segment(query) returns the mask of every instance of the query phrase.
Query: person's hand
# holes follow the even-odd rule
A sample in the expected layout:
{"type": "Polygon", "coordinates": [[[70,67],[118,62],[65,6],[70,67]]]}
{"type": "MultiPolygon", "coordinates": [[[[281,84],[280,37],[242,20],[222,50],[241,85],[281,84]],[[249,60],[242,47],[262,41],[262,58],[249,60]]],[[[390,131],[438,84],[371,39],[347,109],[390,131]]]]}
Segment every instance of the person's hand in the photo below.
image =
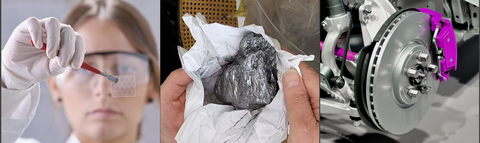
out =
{"type": "Polygon", "coordinates": [[[299,65],[301,70],[302,78],[295,69],[291,69],[284,73],[283,78],[283,85],[286,105],[290,127],[290,134],[288,138],[289,143],[319,143],[319,118],[320,120],[319,111],[319,76],[314,70],[304,63],[303,62],[299,65]]]}
{"type": "Polygon", "coordinates": [[[170,73],[170,74],[161,86],[161,130],[161,142],[169,143],[176,142],[175,137],[180,128],[184,121],[184,113],[186,97],[186,91],[187,85],[191,83],[192,79],[188,75],[183,69],[178,69],[170,73]]]}
{"type": "Polygon", "coordinates": [[[30,17],[15,28],[12,34],[6,44],[2,52],[2,80],[5,84],[6,88],[13,89],[25,89],[36,83],[61,74],[67,66],[71,65],[72,68],[77,69],[82,65],[85,53],[83,38],[73,30],[73,28],[68,25],[60,23],[57,19],[52,17],[39,20],[34,17],[30,17]],[[46,52],[41,49],[44,42],[46,45],[46,52]],[[32,46],[31,40],[36,47],[32,46]]]}

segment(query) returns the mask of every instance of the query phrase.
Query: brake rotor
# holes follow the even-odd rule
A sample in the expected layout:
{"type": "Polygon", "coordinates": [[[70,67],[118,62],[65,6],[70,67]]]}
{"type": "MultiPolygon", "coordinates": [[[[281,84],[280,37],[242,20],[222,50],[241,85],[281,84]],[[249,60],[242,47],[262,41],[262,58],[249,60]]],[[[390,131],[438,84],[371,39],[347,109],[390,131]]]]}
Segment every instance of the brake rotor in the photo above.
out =
{"type": "Polygon", "coordinates": [[[414,9],[405,9],[394,14],[387,20],[378,33],[371,46],[361,53],[366,58],[360,58],[359,62],[365,63],[357,66],[357,74],[363,75],[361,79],[354,84],[361,83],[355,87],[360,89],[356,90],[358,109],[363,121],[369,126],[379,130],[385,131],[394,134],[403,134],[413,129],[421,120],[427,112],[432,103],[440,81],[438,79],[435,72],[429,72],[426,68],[428,64],[432,64],[437,65],[435,58],[435,52],[432,47],[432,34],[430,30],[430,20],[431,16],[414,9]]]}

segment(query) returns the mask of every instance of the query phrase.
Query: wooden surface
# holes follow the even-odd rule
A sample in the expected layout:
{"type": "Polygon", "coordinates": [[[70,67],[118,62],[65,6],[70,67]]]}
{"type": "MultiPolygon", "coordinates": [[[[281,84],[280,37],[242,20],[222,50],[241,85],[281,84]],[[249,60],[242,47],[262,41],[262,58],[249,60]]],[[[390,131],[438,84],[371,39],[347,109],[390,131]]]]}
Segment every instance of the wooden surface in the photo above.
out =
{"type": "Polygon", "coordinates": [[[180,27],[180,31],[183,47],[188,50],[194,45],[195,41],[192,36],[190,31],[183,21],[182,17],[187,13],[194,16],[198,13],[200,13],[206,17],[207,23],[218,23],[231,26],[238,27],[238,23],[237,18],[228,18],[225,16],[229,13],[236,11],[236,0],[180,0],[179,15],[180,27]]]}

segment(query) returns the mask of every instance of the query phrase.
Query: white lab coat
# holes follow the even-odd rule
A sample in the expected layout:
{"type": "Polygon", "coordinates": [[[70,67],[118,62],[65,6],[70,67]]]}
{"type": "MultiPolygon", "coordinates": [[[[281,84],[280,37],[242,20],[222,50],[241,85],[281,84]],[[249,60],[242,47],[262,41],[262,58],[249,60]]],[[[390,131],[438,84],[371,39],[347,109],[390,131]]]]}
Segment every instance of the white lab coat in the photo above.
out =
{"type": "MultiPolygon", "coordinates": [[[[14,142],[17,143],[42,143],[37,140],[32,138],[19,138],[14,142]]],[[[81,143],[78,139],[74,134],[71,134],[69,138],[67,139],[66,143],[81,143]]]]}
{"type": "MultiPolygon", "coordinates": [[[[39,83],[36,83],[26,89],[22,90],[14,90],[8,89],[1,87],[1,125],[1,143],[40,143],[39,141],[34,139],[28,138],[19,138],[23,133],[35,115],[35,113],[39,103],[40,90],[39,83]]],[[[72,133],[65,143],[81,143],[75,135],[72,133]]],[[[2,72],[1,79],[2,77],[2,81],[11,80],[7,72],[2,72]]],[[[141,143],[141,140],[136,142],[141,143]]]]}
{"type": "MultiPolygon", "coordinates": [[[[2,134],[1,143],[13,143],[20,137],[35,115],[36,110],[38,106],[39,100],[40,89],[38,83],[36,83],[26,89],[22,90],[12,90],[1,87],[1,101],[2,105],[1,112],[1,136],[2,134]]],[[[2,80],[6,80],[3,77],[5,77],[3,74],[2,76],[2,80]]]]}

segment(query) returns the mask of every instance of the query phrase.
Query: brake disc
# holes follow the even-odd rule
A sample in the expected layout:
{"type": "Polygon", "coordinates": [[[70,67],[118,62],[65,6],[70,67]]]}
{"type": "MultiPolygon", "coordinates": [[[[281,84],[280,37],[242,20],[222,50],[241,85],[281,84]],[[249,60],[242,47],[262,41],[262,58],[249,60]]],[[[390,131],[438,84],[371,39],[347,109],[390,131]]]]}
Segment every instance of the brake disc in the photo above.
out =
{"type": "Polygon", "coordinates": [[[427,112],[432,103],[440,81],[434,72],[429,72],[426,67],[430,64],[434,65],[438,65],[432,43],[432,33],[430,30],[430,15],[420,12],[416,9],[404,9],[395,13],[387,20],[378,33],[371,45],[362,49],[359,60],[357,64],[356,77],[362,77],[355,80],[355,92],[357,108],[361,117],[365,124],[373,128],[395,134],[403,134],[413,129],[421,120],[427,112]]]}

